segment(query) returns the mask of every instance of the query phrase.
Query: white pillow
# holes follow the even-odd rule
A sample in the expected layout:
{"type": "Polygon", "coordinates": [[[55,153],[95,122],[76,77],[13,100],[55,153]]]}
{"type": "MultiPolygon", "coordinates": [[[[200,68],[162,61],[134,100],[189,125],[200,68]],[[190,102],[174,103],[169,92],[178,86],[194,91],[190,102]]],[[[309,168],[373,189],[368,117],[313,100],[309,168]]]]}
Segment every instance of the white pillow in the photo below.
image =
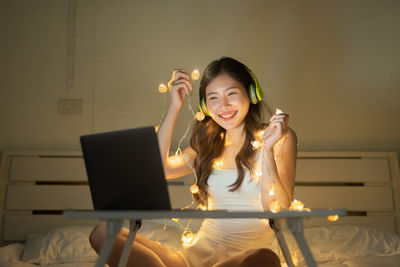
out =
{"type": "Polygon", "coordinates": [[[74,227],[70,227],[55,229],[48,232],[29,235],[25,245],[22,257],[22,261],[32,264],[48,264],[57,263],[80,262],[84,261],[87,262],[94,262],[98,257],[95,251],[91,248],[88,237],[90,232],[94,227],[88,227],[76,226],[74,227]]]}
{"type": "Polygon", "coordinates": [[[18,262],[20,261],[23,249],[23,244],[17,243],[16,244],[12,244],[2,247],[0,247],[0,264],[2,264],[14,262],[18,262]]]}

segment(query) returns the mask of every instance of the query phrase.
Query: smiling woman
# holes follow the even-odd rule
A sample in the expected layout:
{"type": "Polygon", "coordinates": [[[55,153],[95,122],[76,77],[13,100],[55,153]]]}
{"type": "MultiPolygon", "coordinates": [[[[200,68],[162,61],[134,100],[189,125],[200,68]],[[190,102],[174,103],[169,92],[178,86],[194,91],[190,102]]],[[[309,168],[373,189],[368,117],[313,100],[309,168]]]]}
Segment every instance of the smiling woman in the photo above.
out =
{"type": "Polygon", "coordinates": [[[214,79],[207,87],[206,98],[207,106],[213,120],[226,130],[238,127],[240,123],[243,123],[245,117],[246,117],[250,104],[249,98],[243,85],[234,79],[229,74],[224,73],[214,79]]]}
{"type": "MultiPolygon", "coordinates": [[[[209,210],[222,209],[232,211],[268,211],[271,203],[276,203],[283,207],[288,207],[293,197],[293,193],[297,147],[296,135],[288,126],[288,115],[284,113],[273,115],[268,124],[263,122],[262,93],[254,74],[243,64],[235,59],[224,57],[209,64],[201,78],[199,92],[199,109],[206,117],[194,124],[190,145],[183,152],[182,158],[169,155],[171,140],[178,114],[186,98],[193,90],[188,72],[184,70],[175,70],[168,85],[170,96],[170,106],[164,120],[157,133],[160,147],[160,151],[166,178],[171,179],[190,174],[194,168],[197,178],[196,184],[191,186],[191,191],[201,206],[209,210]],[[260,142],[259,149],[254,149],[252,143],[255,139],[260,142]],[[275,189],[273,198],[269,193],[271,188],[275,189]]],[[[135,257],[129,258],[128,265],[206,267],[241,266],[280,266],[279,258],[270,249],[273,234],[267,220],[255,219],[205,219],[198,233],[185,244],[180,251],[171,250],[140,235],[136,238],[133,247],[135,257]]],[[[112,267],[117,262],[126,238],[126,229],[120,233],[108,262],[112,267]]],[[[91,234],[91,242],[96,251],[100,250],[105,234],[105,225],[99,225],[91,234]]]]}

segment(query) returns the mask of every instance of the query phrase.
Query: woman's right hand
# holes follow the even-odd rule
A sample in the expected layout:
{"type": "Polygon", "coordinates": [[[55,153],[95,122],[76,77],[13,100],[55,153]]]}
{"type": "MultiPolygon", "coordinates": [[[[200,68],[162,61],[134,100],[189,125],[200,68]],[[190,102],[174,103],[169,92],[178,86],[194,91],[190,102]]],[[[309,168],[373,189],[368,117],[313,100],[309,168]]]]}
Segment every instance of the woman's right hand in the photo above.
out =
{"type": "Polygon", "coordinates": [[[191,93],[193,89],[188,72],[182,69],[178,69],[173,71],[171,79],[168,83],[168,87],[170,94],[170,105],[178,109],[180,109],[183,104],[183,103],[187,96],[191,93]]]}

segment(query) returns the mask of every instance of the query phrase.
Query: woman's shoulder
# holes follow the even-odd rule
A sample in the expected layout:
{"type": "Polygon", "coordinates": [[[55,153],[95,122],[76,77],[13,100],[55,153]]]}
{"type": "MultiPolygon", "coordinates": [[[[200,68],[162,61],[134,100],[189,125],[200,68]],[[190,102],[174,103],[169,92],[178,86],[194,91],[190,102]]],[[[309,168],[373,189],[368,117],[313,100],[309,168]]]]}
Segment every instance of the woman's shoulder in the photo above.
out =
{"type": "Polygon", "coordinates": [[[296,133],[292,128],[288,127],[287,129],[286,138],[290,138],[294,140],[297,140],[297,137],[296,133]]]}

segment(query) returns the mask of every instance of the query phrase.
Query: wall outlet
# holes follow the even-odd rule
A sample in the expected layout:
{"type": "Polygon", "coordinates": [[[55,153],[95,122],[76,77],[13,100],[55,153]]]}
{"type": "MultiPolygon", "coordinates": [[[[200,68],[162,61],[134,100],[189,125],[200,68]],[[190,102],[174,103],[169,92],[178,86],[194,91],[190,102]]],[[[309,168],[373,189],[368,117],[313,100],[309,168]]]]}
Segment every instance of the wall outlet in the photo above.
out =
{"type": "Polygon", "coordinates": [[[78,114],[78,115],[83,113],[83,100],[81,99],[58,99],[58,113],[63,114],[74,115],[78,114]]]}

